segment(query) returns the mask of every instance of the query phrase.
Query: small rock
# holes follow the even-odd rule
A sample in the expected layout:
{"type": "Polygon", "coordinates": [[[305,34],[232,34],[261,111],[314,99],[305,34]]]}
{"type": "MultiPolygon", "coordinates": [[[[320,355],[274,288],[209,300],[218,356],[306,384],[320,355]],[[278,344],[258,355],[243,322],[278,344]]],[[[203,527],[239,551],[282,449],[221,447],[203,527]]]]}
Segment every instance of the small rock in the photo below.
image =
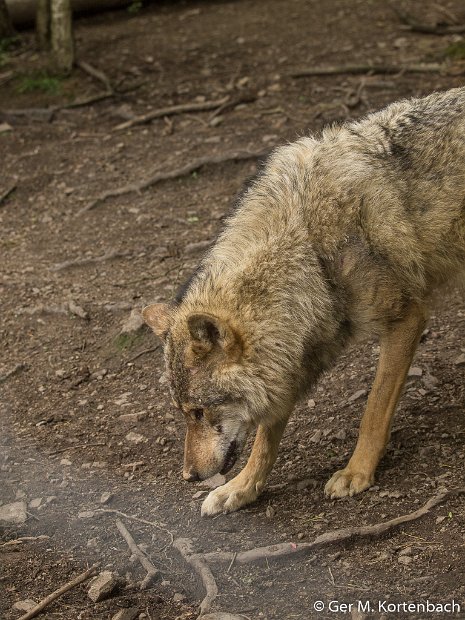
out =
{"type": "Polygon", "coordinates": [[[130,608],[124,609],[122,609],[115,614],[112,618],[112,620],[133,620],[138,616],[139,612],[138,608],[134,607],[130,608]]]}
{"type": "Polygon", "coordinates": [[[316,404],[314,399],[309,399],[307,403],[307,406],[311,409],[315,408],[316,404]]]}
{"type": "Polygon", "coordinates": [[[317,484],[318,484],[316,480],[312,478],[305,478],[307,479],[303,479],[296,482],[295,485],[296,490],[300,491],[305,489],[309,487],[316,488],[317,484]]]}
{"type": "Polygon", "coordinates": [[[68,466],[72,465],[72,461],[66,458],[64,458],[60,460],[60,464],[64,466],[68,466]]]}
{"type": "Polygon", "coordinates": [[[114,574],[110,571],[103,571],[93,580],[87,593],[89,598],[94,602],[99,602],[108,596],[115,588],[118,582],[118,580],[114,574]]]}
{"type": "Polygon", "coordinates": [[[408,372],[408,377],[422,377],[423,373],[423,371],[420,367],[411,366],[408,372]]]}
{"type": "Polygon", "coordinates": [[[176,602],[180,602],[184,601],[186,597],[185,596],[184,594],[178,592],[173,595],[173,601],[176,602]]]}
{"type": "Polygon", "coordinates": [[[404,565],[407,565],[411,563],[412,561],[412,557],[403,555],[405,556],[399,556],[398,558],[398,562],[404,565]]]}
{"type": "Polygon", "coordinates": [[[208,491],[204,490],[199,490],[191,497],[194,499],[198,499],[208,493],[208,491]]]}
{"type": "Polygon", "coordinates": [[[83,319],[88,319],[89,317],[88,313],[80,306],[77,304],[72,300],[68,301],[68,306],[69,310],[72,314],[77,316],[83,319]]]}
{"type": "Polygon", "coordinates": [[[88,510],[86,511],[82,511],[78,513],[78,518],[82,519],[93,518],[95,515],[96,514],[92,511],[88,510]]]}
{"type": "Polygon", "coordinates": [[[412,548],[413,547],[408,546],[400,551],[399,553],[399,557],[404,556],[411,556],[413,551],[412,548]]]}
{"type": "Polygon", "coordinates": [[[336,439],[343,441],[346,439],[346,432],[343,428],[336,433],[332,436],[336,439]]]}
{"type": "Polygon", "coordinates": [[[4,123],[0,123],[0,134],[12,131],[13,130],[12,126],[5,122],[4,123]]]}
{"type": "Polygon", "coordinates": [[[272,518],[274,517],[276,513],[275,509],[272,506],[268,505],[265,512],[267,518],[272,518]]]}
{"type": "Polygon", "coordinates": [[[139,308],[134,308],[131,312],[129,316],[125,321],[121,327],[120,334],[133,334],[139,331],[145,326],[145,322],[142,316],[141,312],[139,308]]]}
{"type": "Polygon", "coordinates": [[[297,536],[299,540],[301,540],[305,537],[305,533],[301,532],[299,532],[297,536]]]}
{"type": "Polygon", "coordinates": [[[446,516],[438,516],[436,519],[436,524],[440,524],[441,523],[446,519],[446,516]]]}
{"type": "Polygon", "coordinates": [[[368,391],[364,389],[360,389],[350,396],[347,401],[348,403],[352,403],[365,396],[366,396],[367,392],[368,391]]]}
{"type": "Polygon", "coordinates": [[[319,443],[321,440],[322,435],[322,431],[321,430],[317,430],[309,439],[310,442],[315,443],[319,443]]]}
{"type": "Polygon", "coordinates": [[[33,498],[29,503],[29,508],[34,509],[35,509],[39,508],[42,502],[42,498],[33,498]]]}
{"type": "Polygon", "coordinates": [[[13,604],[13,608],[20,611],[28,612],[32,610],[37,604],[36,602],[30,599],[26,599],[26,600],[17,601],[17,602],[13,604]]]}
{"type": "Polygon", "coordinates": [[[27,507],[26,502],[22,501],[11,503],[0,506],[0,522],[2,521],[8,523],[20,524],[25,522],[27,518],[27,507]]]}
{"type": "Polygon", "coordinates": [[[131,432],[129,432],[125,437],[127,441],[138,444],[144,441],[145,439],[146,438],[142,435],[137,433],[131,432]]]}
{"type": "Polygon", "coordinates": [[[465,364],[465,353],[463,353],[455,359],[454,364],[457,366],[464,366],[465,364]]]}
{"type": "Polygon", "coordinates": [[[105,492],[101,494],[99,501],[100,504],[105,504],[109,503],[112,498],[113,498],[113,494],[110,492],[105,492]]]}
{"type": "Polygon", "coordinates": [[[225,476],[221,474],[217,474],[201,482],[201,486],[203,486],[209,488],[214,489],[225,484],[226,480],[225,476]]]}

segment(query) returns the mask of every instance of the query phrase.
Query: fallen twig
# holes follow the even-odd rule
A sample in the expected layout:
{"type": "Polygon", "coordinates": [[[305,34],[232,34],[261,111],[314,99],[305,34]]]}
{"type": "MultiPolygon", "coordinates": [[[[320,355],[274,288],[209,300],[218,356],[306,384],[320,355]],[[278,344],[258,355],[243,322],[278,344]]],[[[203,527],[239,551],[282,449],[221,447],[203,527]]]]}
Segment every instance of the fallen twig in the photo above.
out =
{"type": "Polygon", "coordinates": [[[265,559],[275,559],[291,555],[296,556],[305,555],[315,550],[332,544],[347,542],[356,538],[374,537],[380,535],[401,525],[418,519],[429,513],[431,509],[438,505],[448,497],[465,494],[465,488],[456,488],[458,489],[445,490],[429,500],[424,506],[413,512],[390,520],[385,522],[366,526],[343,528],[325,533],[317,537],[314,541],[306,543],[283,543],[256,548],[242,552],[212,552],[194,555],[207,562],[229,562],[233,559],[235,564],[244,564],[265,559]]]}
{"type": "Polygon", "coordinates": [[[141,591],[147,589],[153,582],[160,573],[159,572],[148,558],[141,550],[123,523],[118,519],[116,519],[116,525],[118,529],[128,545],[129,548],[133,555],[136,556],[142,566],[148,573],[141,583],[140,587],[141,591]]]}
{"type": "Polygon", "coordinates": [[[388,74],[419,73],[441,73],[447,69],[442,63],[420,63],[422,64],[398,65],[374,65],[366,64],[340,65],[320,67],[314,67],[291,73],[291,77],[298,78],[312,76],[318,76],[344,74],[388,74]]]}
{"type": "Polygon", "coordinates": [[[212,604],[218,593],[218,588],[214,577],[205,560],[205,556],[192,553],[192,540],[185,538],[179,538],[174,541],[173,545],[180,553],[184,559],[197,573],[201,579],[206,591],[206,595],[200,604],[200,615],[206,614],[210,609],[212,604]]]}
{"type": "Polygon", "coordinates": [[[157,346],[143,350],[139,352],[127,360],[125,363],[129,363],[134,361],[140,357],[146,354],[157,351],[160,347],[160,345],[157,345],[157,346]]]}
{"type": "Polygon", "coordinates": [[[2,205],[13,192],[17,189],[17,185],[15,184],[14,184],[8,188],[4,193],[0,195],[0,205],[2,205]]]}
{"type": "Polygon", "coordinates": [[[149,521],[139,517],[127,514],[115,509],[97,509],[93,512],[97,512],[113,514],[120,516],[124,518],[148,525],[154,527],[167,533],[171,536],[171,542],[173,542],[173,536],[170,531],[165,528],[166,523],[149,521]]]}
{"type": "Polygon", "coordinates": [[[21,537],[16,539],[10,540],[4,543],[2,543],[1,547],[14,546],[23,544],[25,542],[30,542],[40,540],[45,540],[51,538],[47,535],[41,535],[37,536],[29,536],[21,537]]]}
{"type": "Polygon", "coordinates": [[[4,375],[0,376],[0,384],[4,382],[8,379],[13,376],[19,372],[28,368],[28,365],[25,363],[18,363],[13,369],[9,371],[4,375]]]}
{"type": "Polygon", "coordinates": [[[102,71],[94,67],[85,61],[77,61],[76,65],[86,73],[103,84],[105,87],[107,93],[113,93],[113,88],[109,79],[106,74],[102,71]]]}
{"type": "Polygon", "coordinates": [[[191,112],[206,111],[222,107],[229,99],[229,95],[218,100],[212,101],[198,102],[168,106],[163,108],[157,109],[124,122],[114,127],[115,132],[132,127],[136,125],[145,124],[155,119],[170,116],[187,112],[191,112]]]}
{"type": "Polygon", "coordinates": [[[446,24],[427,24],[419,22],[411,15],[392,3],[388,3],[390,7],[396,14],[401,22],[411,31],[426,34],[442,35],[455,34],[459,34],[465,32],[465,24],[450,25],[446,24]]]}
{"type": "Polygon", "coordinates": [[[95,574],[98,565],[96,563],[87,570],[65,584],[60,588],[46,597],[32,609],[17,620],[29,620],[37,615],[52,602],[58,598],[63,594],[91,577],[95,574]]]}
{"type": "Polygon", "coordinates": [[[94,257],[85,257],[74,259],[68,260],[57,264],[49,268],[49,271],[55,272],[64,270],[75,267],[96,263],[104,262],[116,258],[120,258],[128,255],[128,252],[124,252],[116,250],[111,250],[106,252],[102,255],[94,257]]]}
{"type": "Polygon", "coordinates": [[[83,448],[102,446],[103,446],[107,445],[103,442],[100,442],[96,443],[84,443],[68,446],[54,451],[50,453],[49,454],[50,457],[72,450],[83,448]]]}
{"type": "Polygon", "coordinates": [[[230,161],[239,161],[251,159],[257,159],[267,154],[270,149],[257,151],[236,151],[215,155],[200,157],[190,163],[178,168],[166,171],[157,171],[150,177],[144,180],[136,182],[114,189],[105,191],[77,213],[78,216],[95,208],[99,204],[109,198],[119,196],[133,192],[138,192],[165,180],[173,179],[185,176],[193,172],[206,165],[218,164],[230,161]]]}

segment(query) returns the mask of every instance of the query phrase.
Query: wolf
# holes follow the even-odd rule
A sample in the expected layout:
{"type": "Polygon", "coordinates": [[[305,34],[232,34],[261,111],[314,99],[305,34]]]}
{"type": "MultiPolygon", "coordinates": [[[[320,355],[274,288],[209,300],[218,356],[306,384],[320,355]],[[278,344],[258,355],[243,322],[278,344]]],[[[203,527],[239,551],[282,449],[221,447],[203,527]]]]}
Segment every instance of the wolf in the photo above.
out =
{"type": "Polygon", "coordinates": [[[385,451],[394,413],[436,291],[465,272],[465,87],[447,91],[397,102],[358,121],[324,129],[320,137],[305,137],[276,149],[238,201],[237,207],[190,280],[170,304],[151,304],[142,311],[146,322],[163,339],[167,374],[174,403],[185,414],[186,428],[183,478],[191,482],[229,471],[242,451],[251,430],[257,431],[246,466],[232,480],[210,492],[201,506],[202,516],[234,511],[254,501],[261,492],[277,456],[279,442],[296,402],[307,394],[348,344],[367,336],[379,338],[380,353],[376,375],[362,420],[356,447],[345,468],[335,473],[324,487],[327,498],[339,498],[359,493],[373,485],[376,468],[385,451]]]}

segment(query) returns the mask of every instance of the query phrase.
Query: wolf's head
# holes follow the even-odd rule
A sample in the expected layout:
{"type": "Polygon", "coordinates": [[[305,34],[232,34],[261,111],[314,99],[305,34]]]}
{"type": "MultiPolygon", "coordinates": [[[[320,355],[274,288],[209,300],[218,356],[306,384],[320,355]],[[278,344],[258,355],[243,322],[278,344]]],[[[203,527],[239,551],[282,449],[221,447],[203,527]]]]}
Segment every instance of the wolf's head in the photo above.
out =
{"type": "Polygon", "coordinates": [[[183,477],[190,481],[205,479],[219,472],[223,474],[229,471],[242,451],[248,434],[256,423],[258,400],[265,397],[263,386],[259,376],[252,377],[247,359],[247,344],[240,326],[231,324],[230,319],[203,312],[188,312],[162,304],[153,304],[144,309],[143,314],[145,321],[164,342],[166,367],[172,398],[176,407],[183,412],[187,426],[185,445],[183,477]]]}

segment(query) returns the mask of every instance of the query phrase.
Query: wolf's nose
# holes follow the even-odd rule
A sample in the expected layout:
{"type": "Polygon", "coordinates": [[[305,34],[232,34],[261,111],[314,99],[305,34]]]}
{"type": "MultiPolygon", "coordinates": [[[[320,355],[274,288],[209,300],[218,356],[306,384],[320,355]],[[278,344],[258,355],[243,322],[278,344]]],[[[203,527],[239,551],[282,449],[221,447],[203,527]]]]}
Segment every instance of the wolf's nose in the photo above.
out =
{"type": "Polygon", "coordinates": [[[191,482],[198,481],[200,481],[200,477],[198,473],[193,469],[188,470],[190,471],[183,471],[183,476],[184,480],[191,482]]]}

